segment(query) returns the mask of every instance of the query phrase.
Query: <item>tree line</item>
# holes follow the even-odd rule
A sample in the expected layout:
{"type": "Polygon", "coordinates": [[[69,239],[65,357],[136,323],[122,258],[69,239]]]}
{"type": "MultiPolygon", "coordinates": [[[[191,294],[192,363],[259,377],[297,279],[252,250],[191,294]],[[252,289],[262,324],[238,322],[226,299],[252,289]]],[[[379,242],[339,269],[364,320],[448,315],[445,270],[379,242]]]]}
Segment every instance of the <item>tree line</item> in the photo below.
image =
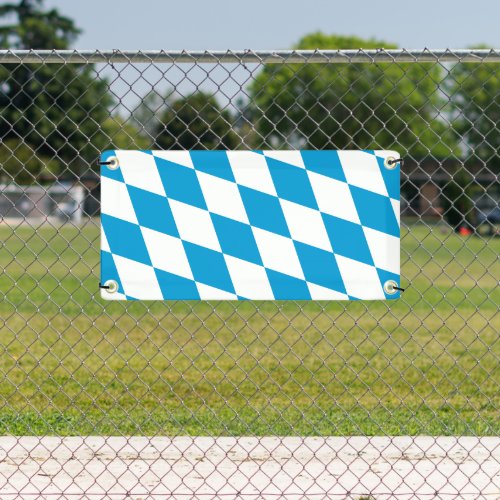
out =
{"type": "MultiPolygon", "coordinates": [[[[185,96],[149,94],[130,118],[125,119],[113,111],[119,104],[110,89],[110,81],[101,77],[93,64],[49,65],[36,64],[0,65],[0,162],[3,176],[20,183],[31,183],[48,176],[63,177],[82,174],[103,149],[111,148],[181,148],[234,149],[243,147],[262,148],[364,148],[403,149],[416,158],[430,157],[439,160],[452,156],[483,161],[489,170],[499,173],[500,75],[492,65],[458,64],[448,68],[438,64],[274,64],[264,65],[245,89],[248,99],[238,102],[237,111],[229,111],[209,92],[200,90],[185,96]]],[[[43,0],[23,0],[0,6],[0,18],[16,21],[0,25],[0,48],[5,49],[68,49],[80,33],[73,20],[61,15],[57,9],[44,9],[43,0]]],[[[318,49],[397,48],[392,44],[378,40],[313,33],[302,38],[294,49],[318,49]]]]}

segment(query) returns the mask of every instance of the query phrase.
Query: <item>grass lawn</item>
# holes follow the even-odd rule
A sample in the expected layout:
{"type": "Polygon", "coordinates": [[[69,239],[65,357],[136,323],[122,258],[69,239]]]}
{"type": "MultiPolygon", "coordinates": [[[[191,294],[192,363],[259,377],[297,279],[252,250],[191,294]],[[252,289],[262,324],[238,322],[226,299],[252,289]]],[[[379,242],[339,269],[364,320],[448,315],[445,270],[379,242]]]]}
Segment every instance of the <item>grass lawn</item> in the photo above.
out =
{"type": "Polygon", "coordinates": [[[156,434],[241,435],[458,434],[499,435],[500,291],[498,287],[500,239],[466,238],[418,224],[402,231],[402,275],[411,285],[398,302],[334,303],[243,302],[239,303],[155,302],[111,303],[100,300],[97,288],[99,272],[99,221],[90,222],[83,228],[37,228],[0,226],[0,406],[0,433],[5,434],[156,434]]]}

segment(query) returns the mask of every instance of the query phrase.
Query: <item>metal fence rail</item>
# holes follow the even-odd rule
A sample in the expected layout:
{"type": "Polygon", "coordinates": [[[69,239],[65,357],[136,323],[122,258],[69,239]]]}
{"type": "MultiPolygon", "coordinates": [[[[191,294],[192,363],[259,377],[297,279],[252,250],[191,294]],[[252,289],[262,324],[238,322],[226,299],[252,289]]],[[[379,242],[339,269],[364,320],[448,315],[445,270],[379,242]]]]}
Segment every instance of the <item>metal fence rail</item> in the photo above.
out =
{"type": "Polygon", "coordinates": [[[204,498],[323,498],[497,498],[500,493],[499,386],[500,182],[500,52],[493,50],[376,50],[258,51],[0,51],[0,332],[0,497],[177,498],[196,496],[204,498]],[[106,303],[99,298],[99,179],[97,161],[101,150],[110,149],[396,149],[404,158],[401,181],[401,274],[409,287],[398,302],[154,302],[106,303]]]}
{"type": "Polygon", "coordinates": [[[116,50],[0,50],[0,63],[34,63],[53,64],[76,63],[263,63],[335,63],[344,64],[348,62],[355,63],[383,63],[406,62],[415,63],[432,62],[473,63],[500,62],[500,51],[493,49],[462,49],[456,50],[430,49],[416,50],[379,48],[378,49],[334,50],[276,50],[272,51],[236,50],[219,51],[153,50],[138,51],[116,50]]]}

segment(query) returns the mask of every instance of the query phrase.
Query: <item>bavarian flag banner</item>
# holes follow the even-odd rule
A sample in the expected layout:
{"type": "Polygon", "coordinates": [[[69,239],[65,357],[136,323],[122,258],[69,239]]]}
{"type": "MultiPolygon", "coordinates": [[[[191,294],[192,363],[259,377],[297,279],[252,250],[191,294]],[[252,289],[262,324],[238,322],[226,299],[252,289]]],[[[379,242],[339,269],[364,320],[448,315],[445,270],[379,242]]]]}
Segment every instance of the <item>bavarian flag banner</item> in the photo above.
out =
{"type": "Polygon", "coordinates": [[[398,298],[400,293],[400,238],[399,215],[400,181],[400,155],[393,151],[296,151],[133,151],[118,150],[103,152],[101,160],[101,297],[111,300],[365,300],[398,298]]]}

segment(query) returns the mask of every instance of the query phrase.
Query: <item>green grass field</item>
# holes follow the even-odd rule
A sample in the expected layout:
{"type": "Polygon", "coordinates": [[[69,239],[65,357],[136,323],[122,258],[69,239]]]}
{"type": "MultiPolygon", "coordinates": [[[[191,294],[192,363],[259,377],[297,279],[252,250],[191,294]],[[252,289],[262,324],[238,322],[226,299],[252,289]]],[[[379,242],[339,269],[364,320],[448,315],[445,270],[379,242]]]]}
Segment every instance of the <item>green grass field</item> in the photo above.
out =
{"type": "Polygon", "coordinates": [[[500,239],[465,238],[420,225],[402,231],[402,274],[411,285],[401,300],[393,302],[311,303],[262,302],[220,303],[111,303],[100,300],[97,290],[99,271],[99,241],[98,220],[82,228],[37,228],[0,226],[0,291],[3,297],[0,306],[0,433],[5,434],[167,434],[232,435],[465,434],[498,435],[499,425],[500,292],[498,287],[500,239]]]}

